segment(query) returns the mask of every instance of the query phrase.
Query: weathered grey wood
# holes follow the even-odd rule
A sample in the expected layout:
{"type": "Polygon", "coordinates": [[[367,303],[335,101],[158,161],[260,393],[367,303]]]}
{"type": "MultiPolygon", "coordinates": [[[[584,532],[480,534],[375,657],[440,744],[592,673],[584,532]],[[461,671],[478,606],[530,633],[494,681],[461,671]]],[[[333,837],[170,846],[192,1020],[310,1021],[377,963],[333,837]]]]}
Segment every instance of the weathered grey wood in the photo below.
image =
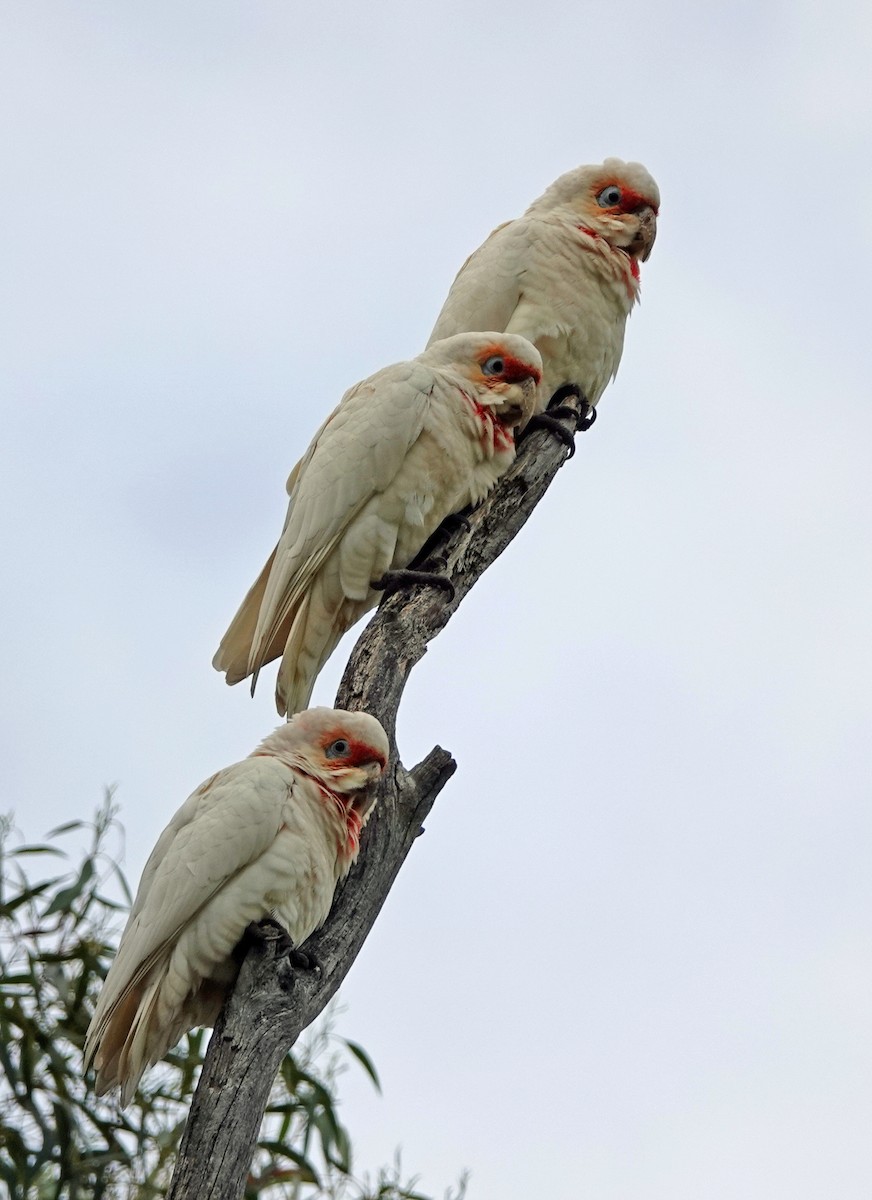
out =
{"type": "MultiPolygon", "coordinates": [[[[336,700],[336,707],[368,711],[379,718],[390,736],[392,753],[373,814],[363,834],[360,858],[336,898],[327,922],[305,945],[320,966],[318,972],[293,971],[285,958],[277,958],[274,938],[250,950],[211,1038],[166,1200],[237,1200],[242,1195],[263,1115],[280,1062],[305,1027],[322,1011],[348,972],[439,792],[457,768],[449,753],[437,747],[410,773],[399,762],[395,740],[396,716],[409,672],[456,610],[466,593],[520,530],[567,456],[567,449],[548,431],[537,431],[525,440],[512,467],[483,505],[470,515],[467,527],[447,536],[439,550],[446,557],[456,596],[427,587],[393,595],[384,602],[358,640],[345,671],[336,700]]],[[[578,411],[581,403],[571,399],[565,403],[578,411]]],[[[563,423],[571,432],[574,422],[570,416],[563,423]]]]}

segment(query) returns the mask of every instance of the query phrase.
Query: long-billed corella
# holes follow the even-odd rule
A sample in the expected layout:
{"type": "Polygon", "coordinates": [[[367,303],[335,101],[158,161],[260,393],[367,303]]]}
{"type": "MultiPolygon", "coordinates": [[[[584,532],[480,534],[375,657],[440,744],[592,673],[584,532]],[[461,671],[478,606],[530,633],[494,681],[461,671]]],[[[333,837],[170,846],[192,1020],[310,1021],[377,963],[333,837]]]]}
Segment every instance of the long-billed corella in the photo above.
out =
{"type": "Polygon", "coordinates": [[[256,674],[267,663],[281,656],[275,699],[280,713],[293,713],[307,706],[316,676],[344,633],[378,601],[381,592],[374,585],[395,570],[407,568],[445,518],[483,499],[515,459],[514,430],[535,411],[542,363],[539,353],[524,337],[476,331],[436,342],[413,360],[388,366],[349,390],[322,426],[287,481],[290,503],[281,537],[224,636],[212,663],[233,684],[256,674]]]}
{"type": "Polygon", "coordinates": [[[639,297],[640,263],[649,257],[656,235],[660,196],[657,184],[642,164],[608,157],[602,164],[581,166],[561,175],[520,217],[497,227],[460,269],[433,329],[431,343],[467,330],[486,329],[521,335],[531,341],[543,356],[543,374],[539,396],[543,409],[567,385],[578,389],[593,407],[618,369],[621,358],[627,317],[639,297]]]}
{"type": "Polygon", "coordinates": [[[213,1024],[240,965],[232,953],[251,923],[272,916],[298,946],[326,920],[337,885],[357,858],[360,832],[374,803],[375,787],[387,764],[390,744],[379,721],[365,713],[318,708],[303,712],[268,736],[249,757],[216,773],[197,788],[162,833],[146,865],[118,950],[101,990],[85,1043],[85,1066],[96,1065],[98,1094],[120,1085],[124,1105],[129,1102],[145,1069],[162,1057],[191,1027],[213,1024]]]}

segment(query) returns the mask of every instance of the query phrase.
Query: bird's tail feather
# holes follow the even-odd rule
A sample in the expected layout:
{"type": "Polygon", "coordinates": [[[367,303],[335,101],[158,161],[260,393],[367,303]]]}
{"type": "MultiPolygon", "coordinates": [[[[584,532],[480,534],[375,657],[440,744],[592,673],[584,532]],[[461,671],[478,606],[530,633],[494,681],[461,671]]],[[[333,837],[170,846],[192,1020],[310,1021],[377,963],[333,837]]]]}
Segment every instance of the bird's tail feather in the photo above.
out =
{"type": "Polygon", "coordinates": [[[279,713],[290,716],[308,706],[316,677],[346,631],[371,604],[350,601],[344,597],[333,579],[327,578],[323,573],[317,577],[297,608],[288,636],[276,683],[276,702],[279,713]]]}
{"type": "MultiPolygon", "coordinates": [[[[252,646],[264,595],[276,553],[274,549],[257,579],[251,587],[223,637],[212,662],[215,669],[226,673],[226,682],[231,685],[239,682],[250,674],[253,668],[251,662],[252,646]]],[[[276,634],[271,640],[255,666],[259,668],[281,654],[283,639],[276,634]]]]}

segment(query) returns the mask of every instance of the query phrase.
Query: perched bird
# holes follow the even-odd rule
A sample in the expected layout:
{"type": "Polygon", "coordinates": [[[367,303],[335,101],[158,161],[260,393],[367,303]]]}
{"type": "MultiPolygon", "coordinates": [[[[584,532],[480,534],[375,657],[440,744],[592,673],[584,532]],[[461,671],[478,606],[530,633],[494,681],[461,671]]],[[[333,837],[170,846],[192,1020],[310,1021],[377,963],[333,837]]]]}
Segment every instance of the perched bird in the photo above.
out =
{"type": "Polygon", "coordinates": [[[564,385],[574,384],[593,407],[617,371],[622,353],[626,320],[639,294],[639,262],[648,259],[654,241],[660,200],[658,186],[642,165],[609,158],[600,165],[581,166],[559,177],[521,217],[499,226],[460,269],[433,329],[430,344],[460,332],[488,328],[521,335],[534,343],[544,359],[540,401],[543,409],[564,385]]]}
{"type": "Polygon", "coordinates": [[[387,367],[350,389],[324,424],[287,481],[290,503],[280,540],[221,641],[212,663],[233,685],[281,655],[275,698],[280,713],[292,713],[307,706],[317,673],[347,629],[376,604],[385,575],[408,566],[445,518],[482,499],[515,458],[514,429],[534,412],[541,365],[539,353],[524,338],[486,333],[465,334],[434,343],[417,358],[387,367]]]}
{"type": "Polygon", "coordinates": [[[250,923],[270,915],[284,927],[297,946],[326,920],[336,887],[357,857],[360,831],[374,802],[374,786],[388,763],[389,743],[381,724],[369,714],[318,708],[302,713],[269,735],[249,757],[212,775],[187,799],[160,837],[148,861],[115,958],[98,999],[85,1044],[85,1067],[94,1062],[98,1094],[120,1084],[122,1103],[128,1104],[145,1069],[163,1056],[192,1026],[213,1024],[240,966],[232,954],[250,923]]]}

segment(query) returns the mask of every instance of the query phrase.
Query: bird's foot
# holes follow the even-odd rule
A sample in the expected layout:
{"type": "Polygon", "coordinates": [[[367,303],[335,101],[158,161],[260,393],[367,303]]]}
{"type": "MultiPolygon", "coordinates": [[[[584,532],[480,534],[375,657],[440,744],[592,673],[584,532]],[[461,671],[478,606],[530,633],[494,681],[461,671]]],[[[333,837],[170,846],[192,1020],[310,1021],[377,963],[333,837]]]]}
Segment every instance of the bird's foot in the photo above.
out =
{"type": "Polygon", "coordinates": [[[274,944],[276,957],[286,957],[294,952],[294,944],[287,930],[275,919],[268,917],[257,922],[253,921],[248,924],[233,952],[233,957],[241,962],[254,945],[264,949],[274,944]]]}
{"type": "Polygon", "coordinates": [[[321,965],[310,951],[297,948],[288,932],[280,922],[268,916],[257,922],[253,921],[248,924],[233,952],[233,958],[241,964],[250,950],[256,946],[264,955],[272,951],[274,956],[278,981],[283,989],[289,993],[293,988],[295,973],[302,972],[321,973],[321,965]]]}
{"type": "Polygon", "coordinates": [[[442,569],[446,567],[445,559],[437,552],[457,531],[469,532],[471,525],[466,513],[470,513],[473,509],[469,508],[463,512],[452,514],[446,517],[426,542],[416,557],[415,570],[419,566],[424,570],[432,563],[438,562],[442,569]]]}
{"type": "Polygon", "coordinates": [[[596,419],[596,408],[589,403],[580,387],[575,384],[565,384],[556,390],[550,399],[547,411],[551,415],[561,417],[572,417],[576,422],[576,432],[584,432],[592,426],[596,419]],[[570,398],[578,399],[581,403],[578,411],[563,402],[570,398]]]}
{"type": "Polygon", "coordinates": [[[523,432],[521,440],[525,439],[529,434],[539,429],[545,429],[552,433],[568,450],[567,458],[571,458],[575,452],[574,434],[564,426],[559,418],[569,415],[576,416],[575,411],[567,407],[563,411],[555,410],[555,414],[549,413],[537,414],[530,418],[523,432]]]}
{"type": "Polygon", "coordinates": [[[549,411],[562,405],[567,400],[571,398],[581,400],[585,400],[581,388],[576,384],[572,383],[568,383],[561,386],[553,393],[548,402],[547,408],[549,411]]]}
{"type": "Polygon", "coordinates": [[[548,410],[550,414],[562,417],[570,416],[576,421],[576,432],[585,432],[594,424],[597,414],[597,410],[582,398],[583,402],[581,408],[577,410],[567,405],[560,405],[555,408],[548,410]]]}
{"type": "Polygon", "coordinates": [[[550,400],[546,412],[534,415],[528,422],[524,429],[520,440],[536,429],[547,429],[568,448],[568,459],[575,454],[574,432],[569,430],[562,422],[569,417],[575,422],[575,432],[585,432],[596,420],[596,411],[585,398],[579,386],[575,384],[565,384],[556,390],[550,400]],[[579,410],[563,402],[571,398],[576,398],[582,402],[579,410]]]}
{"type": "Polygon", "coordinates": [[[430,586],[446,591],[449,602],[455,595],[455,589],[451,580],[444,574],[440,574],[438,569],[446,570],[447,562],[443,559],[435,557],[424,562],[421,570],[401,569],[388,572],[379,579],[372,582],[372,588],[383,592],[383,600],[399,590],[415,586],[430,586]],[[434,571],[423,569],[429,566],[437,567],[434,571]]]}
{"type": "Polygon", "coordinates": [[[295,970],[311,972],[321,974],[321,967],[316,957],[309,951],[293,947],[289,952],[288,957],[291,965],[295,970]]]}
{"type": "Polygon", "coordinates": [[[444,519],[437,532],[444,531],[450,535],[458,531],[469,532],[471,527],[468,517],[462,512],[451,514],[444,519]]]}

